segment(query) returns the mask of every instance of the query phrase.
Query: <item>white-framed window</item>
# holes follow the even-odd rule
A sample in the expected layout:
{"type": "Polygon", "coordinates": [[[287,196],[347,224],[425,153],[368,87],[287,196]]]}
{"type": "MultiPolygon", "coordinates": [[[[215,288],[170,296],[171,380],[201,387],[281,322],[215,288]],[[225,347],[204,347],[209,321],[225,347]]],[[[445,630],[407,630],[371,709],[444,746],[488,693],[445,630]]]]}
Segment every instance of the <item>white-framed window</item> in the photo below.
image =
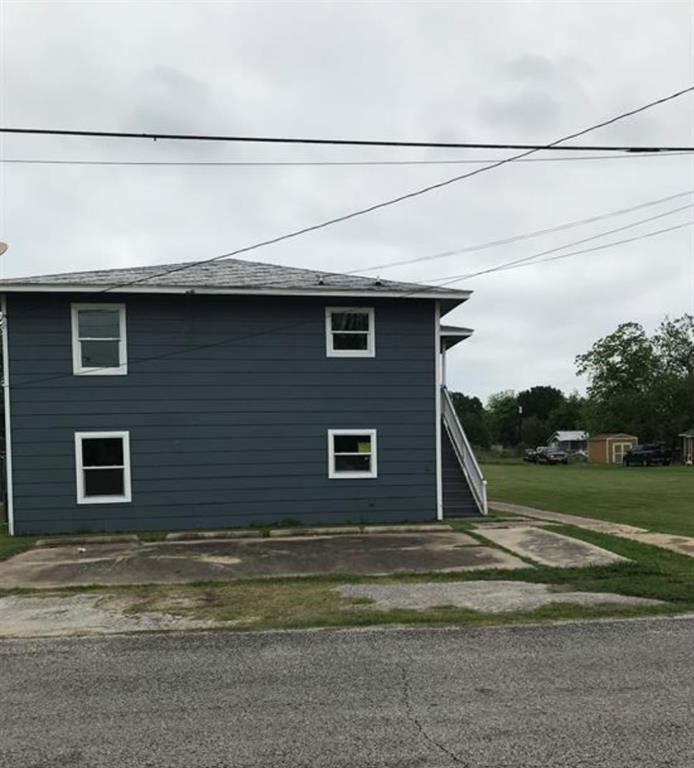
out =
{"type": "Polygon", "coordinates": [[[328,429],[328,444],[329,478],[334,479],[377,478],[377,432],[373,429],[328,429]]]}
{"type": "Polygon", "coordinates": [[[102,375],[127,375],[126,313],[124,304],[100,303],[71,304],[72,343],[73,359],[73,373],[77,375],[91,374],[102,375]]]}
{"type": "Polygon", "coordinates": [[[81,504],[102,503],[116,503],[131,502],[131,486],[129,431],[114,431],[112,432],[75,432],[76,476],[77,503],[81,504]]]}
{"type": "Polygon", "coordinates": [[[375,357],[375,335],[374,308],[326,307],[326,349],[328,357],[375,357]]]}

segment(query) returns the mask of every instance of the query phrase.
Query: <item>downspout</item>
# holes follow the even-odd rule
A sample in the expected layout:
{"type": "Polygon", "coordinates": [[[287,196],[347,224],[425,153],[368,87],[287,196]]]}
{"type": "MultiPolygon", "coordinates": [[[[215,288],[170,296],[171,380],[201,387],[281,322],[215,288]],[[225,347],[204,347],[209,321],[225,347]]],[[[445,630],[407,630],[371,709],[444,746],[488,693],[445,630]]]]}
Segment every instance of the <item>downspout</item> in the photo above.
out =
{"type": "Polygon", "coordinates": [[[2,384],[4,402],[5,452],[7,515],[9,535],[14,535],[14,514],[13,493],[12,460],[11,420],[10,407],[9,370],[8,327],[6,293],[1,295],[0,306],[2,317],[2,357],[3,361],[2,384]]]}
{"type": "Polygon", "coordinates": [[[435,388],[435,430],[436,452],[436,520],[443,520],[443,490],[442,467],[442,447],[441,442],[442,438],[441,421],[441,395],[442,361],[440,355],[441,344],[440,323],[440,302],[436,301],[434,307],[434,356],[435,388]]]}

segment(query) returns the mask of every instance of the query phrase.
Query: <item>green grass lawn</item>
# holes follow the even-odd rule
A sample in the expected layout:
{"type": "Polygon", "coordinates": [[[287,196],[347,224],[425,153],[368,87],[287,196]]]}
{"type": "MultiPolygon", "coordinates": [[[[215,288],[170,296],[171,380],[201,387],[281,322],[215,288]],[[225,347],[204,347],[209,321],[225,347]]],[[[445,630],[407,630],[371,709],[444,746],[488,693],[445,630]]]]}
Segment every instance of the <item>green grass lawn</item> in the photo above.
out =
{"type": "Polygon", "coordinates": [[[508,463],[484,465],[483,470],[488,479],[488,499],[536,507],[552,511],[591,517],[612,522],[625,523],[667,533],[694,536],[694,468],[685,466],[630,468],[619,466],[578,464],[552,466],[508,463]]]}
{"type": "Polygon", "coordinates": [[[12,537],[8,535],[6,526],[0,524],[0,560],[3,560],[21,552],[25,551],[33,546],[36,537],[12,537]]]}

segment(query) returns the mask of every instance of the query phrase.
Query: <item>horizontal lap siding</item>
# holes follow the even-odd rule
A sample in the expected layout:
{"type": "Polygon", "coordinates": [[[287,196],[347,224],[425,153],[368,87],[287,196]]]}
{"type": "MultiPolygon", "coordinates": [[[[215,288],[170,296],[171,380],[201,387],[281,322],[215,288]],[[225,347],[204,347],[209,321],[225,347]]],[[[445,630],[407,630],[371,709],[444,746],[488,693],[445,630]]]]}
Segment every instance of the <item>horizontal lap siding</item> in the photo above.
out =
{"type": "Polygon", "coordinates": [[[69,304],[86,298],[32,295],[8,296],[15,518],[17,533],[263,525],[284,520],[319,522],[427,520],[435,517],[434,311],[432,302],[412,300],[344,301],[293,298],[126,296],[108,295],[108,301],[127,303],[128,376],[72,376],[69,304]],[[132,484],[132,503],[77,505],[75,499],[74,431],[130,431],[132,484]],[[324,306],[375,306],[376,358],[326,358],[324,306]],[[331,428],[378,429],[378,479],[328,480],[327,430],[331,428]]]}

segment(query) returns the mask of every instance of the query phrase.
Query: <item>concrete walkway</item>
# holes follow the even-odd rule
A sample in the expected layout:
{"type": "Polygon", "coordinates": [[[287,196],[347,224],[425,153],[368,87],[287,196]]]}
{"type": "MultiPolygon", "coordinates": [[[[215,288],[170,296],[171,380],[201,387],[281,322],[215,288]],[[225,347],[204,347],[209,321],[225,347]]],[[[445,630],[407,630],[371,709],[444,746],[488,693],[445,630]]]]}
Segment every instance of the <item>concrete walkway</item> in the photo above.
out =
{"type": "Polygon", "coordinates": [[[210,628],[216,624],[212,621],[199,620],[157,612],[126,613],[118,610],[102,607],[104,595],[88,594],[65,597],[42,597],[13,595],[0,598],[0,638],[19,637],[50,637],[93,634],[105,634],[210,628]]]}
{"type": "Polygon", "coordinates": [[[516,555],[546,566],[558,568],[575,568],[608,565],[627,561],[626,559],[610,551],[586,542],[532,526],[514,526],[510,528],[477,529],[479,533],[494,544],[512,552],[516,555]]]}
{"type": "Polygon", "coordinates": [[[567,524],[576,526],[601,533],[608,534],[642,543],[656,546],[685,555],[694,557],[694,538],[650,531],[646,529],[626,524],[608,522],[586,517],[548,511],[525,506],[500,502],[490,502],[490,507],[496,510],[548,523],[567,524]]]}
{"type": "Polygon", "coordinates": [[[462,582],[441,582],[406,584],[358,584],[342,585],[334,589],[344,597],[373,599],[374,604],[368,604],[367,608],[424,610],[445,606],[452,606],[490,613],[498,613],[533,610],[552,604],[563,603],[582,605],[617,605],[650,606],[664,605],[662,601],[610,593],[583,592],[559,590],[550,585],[524,582],[502,581],[466,581],[462,582]]]}

